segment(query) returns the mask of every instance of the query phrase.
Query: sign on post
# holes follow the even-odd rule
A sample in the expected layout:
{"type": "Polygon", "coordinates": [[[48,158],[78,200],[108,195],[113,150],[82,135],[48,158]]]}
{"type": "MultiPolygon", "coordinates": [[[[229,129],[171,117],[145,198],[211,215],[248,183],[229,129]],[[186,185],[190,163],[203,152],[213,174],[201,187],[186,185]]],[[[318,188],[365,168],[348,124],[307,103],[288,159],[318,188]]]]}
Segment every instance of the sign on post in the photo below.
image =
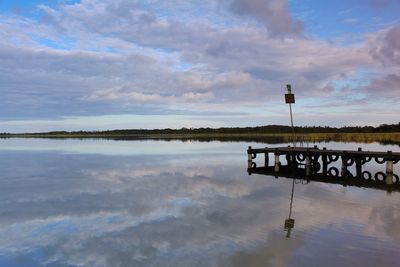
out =
{"type": "Polygon", "coordinates": [[[296,95],[292,94],[291,89],[291,85],[289,84],[287,84],[288,93],[286,94],[285,95],[285,100],[286,104],[291,104],[295,103],[295,96],[296,95]]]}
{"type": "Polygon", "coordinates": [[[286,104],[291,104],[295,103],[295,95],[293,94],[285,94],[285,98],[286,104]]]}

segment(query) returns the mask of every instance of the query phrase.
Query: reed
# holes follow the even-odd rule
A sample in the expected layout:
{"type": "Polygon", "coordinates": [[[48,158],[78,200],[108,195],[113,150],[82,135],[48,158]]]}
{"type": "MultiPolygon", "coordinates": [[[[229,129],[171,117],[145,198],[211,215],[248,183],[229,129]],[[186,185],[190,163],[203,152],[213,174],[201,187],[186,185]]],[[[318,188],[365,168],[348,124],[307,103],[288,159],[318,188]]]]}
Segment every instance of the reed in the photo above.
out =
{"type": "MultiPolygon", "coordinates": [[[[289,133],[256,133],[252,132],[242,133],[165,133],[133,134],[120,134],[99,132],[97,133],[81,133],[71,133],[49,134],[14,134],[0,135],[3,138],[15,138],[19,137],[28,138],[77,138],[81,139],[94,138],[121,140],[159,139],[162,140],[188,140],[211,141],[215,140],[226,141],[250,141],[270,143],[288,143],[292,142],[292,135],[289,133]]],[[[384,144],[400,144],[400,132],[393,133],[307,133],[297,134],[295,138],[297,142],[307,142],[311,143],[320,142],[332,142],[330,141],[343,142],[368,143],[377,142],[384,144]]]]}

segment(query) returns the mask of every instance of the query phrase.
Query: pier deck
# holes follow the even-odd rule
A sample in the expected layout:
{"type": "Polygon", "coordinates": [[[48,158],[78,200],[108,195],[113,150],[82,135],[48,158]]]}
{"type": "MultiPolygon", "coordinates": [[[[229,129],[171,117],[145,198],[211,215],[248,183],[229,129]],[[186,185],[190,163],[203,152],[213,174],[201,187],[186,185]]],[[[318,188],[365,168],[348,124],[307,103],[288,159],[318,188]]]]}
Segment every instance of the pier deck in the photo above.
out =
{"type": "Polygon", "coordinates": [[[345,155],[353,157],[369,157],[391,159],[396,160],[400,160],[400,152],[395,152],[389,151],[385,152],[367,151],[363,151],[359,148],[357,151],[351,150],[329,150],[325,148],[321,149],[315,146],[311,148],[286,146],[288,147],[257,148],[253,148],[249,147],[248,153],[252,154],[267,153],[272,153],[281,155],[292,154],[296,154],[323,155],[338,155],[340,156],[345,155]]]}

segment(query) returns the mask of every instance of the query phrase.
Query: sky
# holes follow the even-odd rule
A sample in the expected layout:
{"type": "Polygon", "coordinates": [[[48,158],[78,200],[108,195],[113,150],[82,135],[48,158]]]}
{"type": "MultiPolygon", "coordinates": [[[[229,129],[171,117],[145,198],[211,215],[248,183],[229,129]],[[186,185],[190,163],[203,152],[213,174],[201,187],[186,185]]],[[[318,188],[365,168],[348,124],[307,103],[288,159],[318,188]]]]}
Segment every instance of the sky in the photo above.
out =
{"type": "Polygon", "coordinates": [[[288,106],[283,102],[287,84],[291,84],[297,99],[293,107],[295,125],[343,126],[362,125],[374,125],[399,122],[400,104],[400,0],[204,0],[200,1],[178,0],[0,0],[0,132],[31,132],[61,130],[101,130],[105,129],[252,126],[275,124],[286,125],[290,123],[288,106]]]}

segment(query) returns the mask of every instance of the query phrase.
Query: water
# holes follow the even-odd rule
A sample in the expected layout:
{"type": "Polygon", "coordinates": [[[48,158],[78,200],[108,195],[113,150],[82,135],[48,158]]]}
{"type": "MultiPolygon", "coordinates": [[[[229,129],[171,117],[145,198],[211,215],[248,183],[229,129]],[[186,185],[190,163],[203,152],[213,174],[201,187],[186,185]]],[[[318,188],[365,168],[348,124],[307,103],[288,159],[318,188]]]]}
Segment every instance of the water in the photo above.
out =
{"type": "MultiPolygon", "coordinates": [[[[289,239],[284,228],[285,221],[288,217],[293,180],[247,173],[247,146],[261,147],[265,144],[209,142],[148,141],[66,140],[27,139],[2,139],[0,146],[0,266],[239,266],[397,266],[400,261],[400,193],[314,182],[307,184],[295,183],[291,216],[295,221],[289,239]]],[[[397,146],[362,145],[363,150],[400,151],[397,146]]],[[[360,144],[329,143],[318,145],[330,148],[356,149],[360,144]]]]}

